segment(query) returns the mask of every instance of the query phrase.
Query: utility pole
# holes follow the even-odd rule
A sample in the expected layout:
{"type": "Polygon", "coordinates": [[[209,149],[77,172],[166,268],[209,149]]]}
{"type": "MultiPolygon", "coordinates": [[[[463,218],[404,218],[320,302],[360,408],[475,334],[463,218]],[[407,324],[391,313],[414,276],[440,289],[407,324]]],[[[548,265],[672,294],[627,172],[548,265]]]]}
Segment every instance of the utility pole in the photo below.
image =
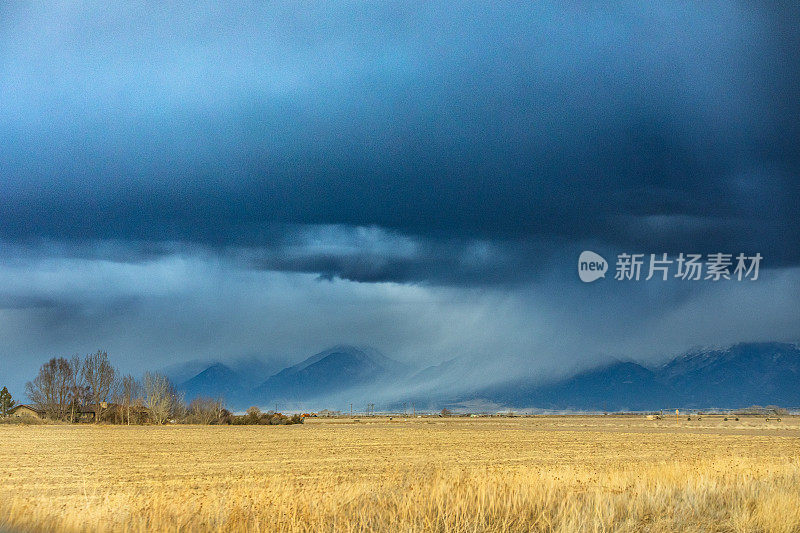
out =
{"type": "Polygon", "coordinates": [[[415,411],[415,404],[416,403],[412,402],[412,416],[416,416],[415,411]]]}
{"type": "Polygon", "coordinates": [[[353,405],[351,401],[350,406],[350,416],[352,419],[353,415],[353,405]]]}

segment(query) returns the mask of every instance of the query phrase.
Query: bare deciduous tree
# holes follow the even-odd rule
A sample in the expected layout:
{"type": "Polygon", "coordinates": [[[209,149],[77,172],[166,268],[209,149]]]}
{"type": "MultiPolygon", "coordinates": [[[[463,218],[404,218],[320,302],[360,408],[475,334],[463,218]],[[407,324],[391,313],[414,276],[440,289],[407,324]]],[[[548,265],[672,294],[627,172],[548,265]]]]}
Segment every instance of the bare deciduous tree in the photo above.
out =
{"type": "Polygon", "coordinates": [[[129,426],[131,422],[131,410],[139,399],[141,388],[140,384],[131,375],[127,375],[122,378],[120,388],[120,403],[122,407],[124,416],[129,426]]]}
{"type": "Polygon", "coordinates": [[[179,403],[181,403],[175,390],[171,382],[166,376],[156,373],[146,373],[143,380],[143,387],[145,404],[149,411],[153,423],[158,424],[164,424],[176,411],[179,403]]]}
{"type": "Polygon", "coordinates": [[[26,384],[26,393],[30,401],[45,412],[46,416],[55,419],[64,419],[69,411],[69,402],[71,395],[71,385],[73,381],[72,368],[69,362],[63,358],[53,358],[40,368],[38,375],[33,381],[26,384]]]}
{"type": "Polygon", "coordinates": [[[70,388],[69,395],[69,415],[70,421],[76,421],[78,416],[78,411],[89,402],[89,392],[83,374],[83,360],[77,353],[71,357],[69,361],[71,372],[69,388],[70,388]]]}
{"type": "Polygon", "coordinates": [[[199,397],[193,400],[189,405],[189,413],[192,419],[198,423],[207,425],[220,419],[223,406],[222,400],[216,400],[211,398],[199,397]]]}
{"type": "Polygon", "coordinates": [[[116,379],[116,372],[112,365],[108,362],[108,356],[106,352],[98,350],[98,352],[86,356],[83,362],[82,371],[82,375],[89,389],[90,398],[95,410],[95,422],[99,422],[102,409],[101,404],[108,401],[108,399],[113,390],[116,379]]]}

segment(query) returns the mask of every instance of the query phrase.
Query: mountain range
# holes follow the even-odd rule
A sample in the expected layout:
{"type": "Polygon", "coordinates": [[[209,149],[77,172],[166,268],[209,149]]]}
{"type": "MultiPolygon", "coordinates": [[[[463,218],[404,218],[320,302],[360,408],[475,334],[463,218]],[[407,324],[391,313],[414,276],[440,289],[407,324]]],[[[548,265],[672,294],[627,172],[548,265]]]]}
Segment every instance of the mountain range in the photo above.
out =
{"type": "Polygon", "coordinates": [[[350,346],[338,346],[322,352],[271,376],[253,390],[254,397],[262,401],[305,401],[321,400],[355,389],[367,389],[384,383],[388,385],[392,380],[406,375],[410,370],[400,363],[392,360],[369,348],[358,348],[350,346]]]}
{"type": "Polygon", "coordinates": [[[614,361],[561,378],[543,382],[535,377],[513,378],[490,385],[469,387],[468,383],[480,383],[482,370],[477,370],[464,357],[457,357],[431,367],[417,369],[393,360],[372,349],[344,345],[331,348],[281,370],[265,375],[266,366],[255,359],[234,364],[212,363],[178,385],[188,400],[199,396],[222,397],[232,409],[244,409],[251,405],[268,406],[279,404],[281,409],[342,409],[353,403],[360,407],[370,401],[385,409],[398,409],[413,402],[419,409],[436,410],[446,407],[463,410],[475,405],[489,405],[495,408],[607,411],[683,408],[735,408],[758,405],[800,406],[800,350],[797,345],[780,343],[742,343],[727,348],[696,350],[678,356],[662,365],[650,367],[631,361],[614,361]]]}

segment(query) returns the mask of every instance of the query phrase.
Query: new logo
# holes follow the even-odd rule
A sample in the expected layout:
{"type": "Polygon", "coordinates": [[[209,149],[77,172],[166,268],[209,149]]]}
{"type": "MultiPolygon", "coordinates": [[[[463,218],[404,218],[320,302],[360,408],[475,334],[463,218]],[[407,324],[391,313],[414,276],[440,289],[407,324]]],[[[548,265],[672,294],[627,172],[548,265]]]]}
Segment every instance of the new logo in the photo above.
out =
{"type": "Polygon", "coordinates": [[[608,264],[604,258],[595,252],[589,251],[584,251],[579,255],[578,266],[578,273],[581,281],[588,283],[603,277],[608,269],[608,264]]]}

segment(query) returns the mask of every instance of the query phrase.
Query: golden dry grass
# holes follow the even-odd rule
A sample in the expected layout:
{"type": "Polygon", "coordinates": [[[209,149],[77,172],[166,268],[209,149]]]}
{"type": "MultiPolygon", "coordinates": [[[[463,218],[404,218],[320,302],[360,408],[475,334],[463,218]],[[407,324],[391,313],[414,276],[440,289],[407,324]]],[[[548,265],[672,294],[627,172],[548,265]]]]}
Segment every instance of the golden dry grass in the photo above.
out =
{"type": "Polygon", "coordinates": [[[359,422],[315,420],[302,426],[172,427],[0,426],[0,529],[39,531],[541,531],[800,531],[800,419],[790,418],[776,424],[754,419],[734,423],[708,419],[680,423],[619,417],[363,420],[359,422]]]}

